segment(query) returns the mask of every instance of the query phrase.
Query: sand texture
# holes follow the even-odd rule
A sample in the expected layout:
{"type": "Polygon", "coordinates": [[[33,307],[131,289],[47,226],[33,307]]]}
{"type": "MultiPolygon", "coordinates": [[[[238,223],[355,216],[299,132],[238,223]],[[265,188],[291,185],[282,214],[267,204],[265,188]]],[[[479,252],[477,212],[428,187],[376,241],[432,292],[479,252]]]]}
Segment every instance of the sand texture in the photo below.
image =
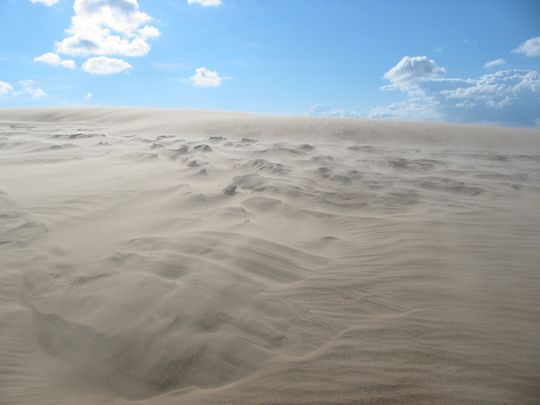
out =
{"type": "Polygon", "coordinates": [[[248,114],[130,109],[0,109],[0,404],[158,404],[505,404],[532,404],[540,402],[540,131],[475,126],[253,116],[248,114]]]}

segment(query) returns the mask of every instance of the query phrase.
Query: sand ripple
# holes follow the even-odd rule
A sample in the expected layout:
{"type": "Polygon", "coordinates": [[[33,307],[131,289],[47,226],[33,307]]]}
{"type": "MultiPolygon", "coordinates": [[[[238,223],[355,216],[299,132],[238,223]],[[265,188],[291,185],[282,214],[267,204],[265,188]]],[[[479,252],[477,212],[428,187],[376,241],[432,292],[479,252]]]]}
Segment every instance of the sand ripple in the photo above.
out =
{"type": "Polygon", "coordinates": [[[0,116],[0,404],[129,404],[177,404],[536,403],[540,390],[540,248],[540,137],[537,132],[479,127],[385,123],[247,116],[239,114],[129,110],[52,110],[3,110],[0,116]]]}

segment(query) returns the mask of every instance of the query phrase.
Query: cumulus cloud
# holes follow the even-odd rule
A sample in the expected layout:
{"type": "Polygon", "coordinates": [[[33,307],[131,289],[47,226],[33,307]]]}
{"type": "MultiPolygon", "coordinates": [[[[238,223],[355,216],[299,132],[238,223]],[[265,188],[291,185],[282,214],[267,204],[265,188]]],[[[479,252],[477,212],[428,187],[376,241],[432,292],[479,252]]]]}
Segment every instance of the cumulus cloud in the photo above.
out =
{"type": "Polygon", "coordinates": [[[103,56],[89,58],[82,66],[82,70],[88,73],[98,75],[109,75],[119,73],[127,70],[133,67],[125,61],[121,59],[107,57],[103,56]]]}
{"type": "Polygon", "coordinates": [[[532,125],[540,110],[540,72],[524,70],[507,70],[485,75],[470,81],[466,85],[442,91],[435,96],[442,100],[439,109],[444,115],[456,118],[462,121],[472,121],[477,120],[495,122],[501,122],[519,125],[532,125]]]}
{"type": "Polygon", "coordinates": [[[506,64],[506,62],[504,59],[500,58],[486,62],[484,65],[484,68],[489,69],[494,68],[498,66],[501,66],[506,64]]]}
{"type": "Polygon", "coordinates": [[[538,37],[534,37],[527,40],[520,45],[520,46],[513,50],[514,53],[519,53],[524,54],[531,57],[536,57],[540,56],[540,36],[538,37]]]}
{"type": "Polygon", "coordinates": [[[75,69],[76,65],[74,60],[62,60],[58,54],[52,52],[48,52],[40,56],[34,58],[34,61],[44,63],[55,66],[62,66],[69,69],[75,69]]]}
{"type": "Polygon", "coordinates": [[[447,71],[443,68],[438,66],[433,60],[429,59],[425,56],[417,56],[413,57],[405,56],[393,67],[382,76],[391,82],[391,85],[382,87],[385,90],[399,90],[411,92],[416,92],[418,89],[418,83],[424,81],[442,77],[447,71]]]}
{"type": "Polygon", "coordinates": [[[0,81],[0,96],[6,96],[10,94],[13,90],[13,88],[9,83],[2,81],[0,81]]]}
{"type": "MultiPolygon", "coordinates": [[[[437,66],[435,62],[424,57],[404,59],[383,76],[392,83],[383,89],[399,91],[407,95],[407,100],[374,108],[366,114],[370,118],[389,118],[456,121],[467,122],[487,122],[529,126],[534,124],[540,110],[540,72],[527,70],[505,70],[483,75],[477,78],[452,78],[446,77],[444,68],[437,66]],[[423,68],[411,67],[411,59],[421,62],[423,68]]],[[[502,64],[498,62],[494,66],[502,64]]]]}
{"type": "Polygon", "coordinates": [[[187,0],[188,4],[191,5],[196,4],[205,7],[218,6],[222,4],[222,0],[187,0]]]}
{"type": "Polygon", "coordinates": [[[57,53],[79,56],[108,56],[112,55],[133,57],[147,55],[151,48],[147,40],[160,36],[159,29],[147,24],[153,19],[148,15],[140,10],[137,0],[75,0],[74,5],[75,14],[72,18],[71,25],[67,30],[68,36],[61,41],[56,43],[56,49],[57,53]]]}
{"type": "Polygon", "coordinates": [[[40,3],[43,4],[47,6],[51,6],[54,5],[60,1],[58,0],[29,0],[34,4],[40,3]]]}
{"type": "Polygon", "coordinates": [[[220,87],[224,79],[220,77],[217,71],[211,71],[204,67],[196,68],[196,73],[190,79],[191,83],[196,86],[203,87],[220,87]]]}

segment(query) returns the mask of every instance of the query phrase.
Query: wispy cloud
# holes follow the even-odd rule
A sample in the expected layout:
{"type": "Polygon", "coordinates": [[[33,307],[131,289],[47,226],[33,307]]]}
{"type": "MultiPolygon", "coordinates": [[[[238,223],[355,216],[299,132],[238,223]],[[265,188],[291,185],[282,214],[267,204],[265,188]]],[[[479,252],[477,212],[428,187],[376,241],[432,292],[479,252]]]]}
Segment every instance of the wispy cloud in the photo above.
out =
{"type": "Polygon", "coordinates": [[[384,106],[379,106],[372,109],[366,114],[366,117],[372,119],[385,119],[420,120],[431,121],[440,120],[441,116],[437,110],[436,106],[428,99],[416,99],[412,98],[404,101],[397,102],[384,106]]]}
{"type": "Polygon", "coordinates": [[[12,93],[13,89],[12,85],[9,84],[9,83],[2,81],[0,81],[0,97],[5,96],[6,96],[12,93]]]}
{"type": "Polygon", "coordinates": [[[316,116],[324,117],[341,118],[360,118],[366,116],[363,113],[355,111],[345,109],[338,107],[332,106],[325,104],[314,104],[308,111],[309,115],[316,116]]]}
{"type": "Polygon", "coordinates": [[[9,97],[30,96],[34,98],[41,98],[48,97],[44,90],[36,86],[33,80],[21,80],[15,87],[8,82],[0,81],[0,97],[9,97]]]}
{"type": "Polygon", "coordinates": [[[26,95],[30,95],[35,98],[38,98],[47,97],[47,94],[40,88],[36,88],[33,80],[23,80],[19,82],[21,89],[19,92],[15,92],[16,95],[21,94],[26,95]]]}
{"type": "Polygon", "coordinates": [[[60,1],[58,0],[30,0],[32,3],[36,4],[38,3],[43,4],[47,6],[52,6],[58,3],[60,1]]]}
{"type": "Polygon", "coordinates": [[[488,69],[495,68],[495,67],[505,65],[506,63],[505,59],[499,58],[487,62],[484,64],[484,68],[488,69]]]}

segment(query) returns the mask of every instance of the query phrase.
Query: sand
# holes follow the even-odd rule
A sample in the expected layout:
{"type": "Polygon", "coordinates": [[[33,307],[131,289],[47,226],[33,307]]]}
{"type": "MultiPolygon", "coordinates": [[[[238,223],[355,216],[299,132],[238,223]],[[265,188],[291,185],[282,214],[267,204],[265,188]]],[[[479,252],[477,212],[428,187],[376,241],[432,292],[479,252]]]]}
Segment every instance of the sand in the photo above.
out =
{"type": "Polygon", "coordinates": [[[540,131],[477,126],[275,117],[228,113],[131,109],[0,109],[0,404],[308,404],[409,403],[532,404],[540,401],[540,131]]]}

